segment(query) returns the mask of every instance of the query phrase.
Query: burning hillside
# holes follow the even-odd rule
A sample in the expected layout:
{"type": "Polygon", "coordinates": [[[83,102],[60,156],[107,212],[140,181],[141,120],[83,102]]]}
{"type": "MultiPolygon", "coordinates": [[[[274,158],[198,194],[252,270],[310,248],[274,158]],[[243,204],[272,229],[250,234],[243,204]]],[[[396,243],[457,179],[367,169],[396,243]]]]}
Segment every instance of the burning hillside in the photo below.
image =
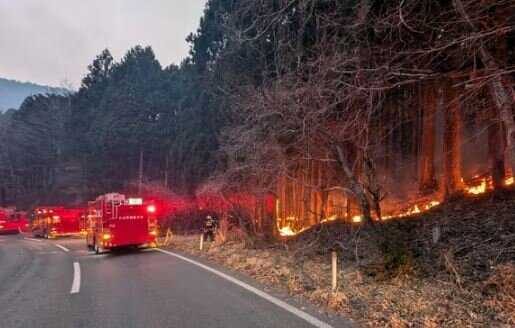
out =
{"type": "Polygon", "coordinates": [[[515,323],[514,292],[515,262],[515,190],[461,196],[433,207],[428,211],[407,217],[386,221],[381,229],[358,225],[331,217],[326,221],[297,233],[286,227],[284,232],[296,235],[275,246],[267,245],[266,249],[247,247],[235,241],[220,246],[214,243],[207,252],[198,251],[198,237],[177,237],[174,246],[250,275],[264,284],[286,289],[292,295],[303,297],[326,310],[332,311],[370,327],[468,327],[472,322],[479,327],[511,327],[515,323]],[[329,250],[338,250],[338,263],[342,263],[337,291],[331,291],[331,268],[329,250]]]}
{"type": "MultiPolygon", "coordinates": [[[[418,200],[413,201],[411,205],[407,206],[398,206],[399,210],[395,210],[388,212],[380,217],[382,221],[402,218],[417,215],[423,213],[441,205],[443,196],[436,194],[432,200],[431,197],[424,197],[418,200]]],[[[466,182],[462,179],[463,188],[462,192],[465,197],[475,197],[493,191],[495,188],[491,177],[487,175],[476,175],[470,180],[466,182]]],[[[295,229],[295,224],[300,221],[296,218],[291,216],[282,221],[280,217],[277,220],[279,234],[284,237],[290,237],[301,233],[309,228],[309,226],[302,227],[299,229],[295,229]],[[281,226],[281,223],[287,223],[281,226]]],[[[319,223],[324,223],[336,221],[346,221],[355,224],[363,223],[363,215],[344,216],[340,217],[335,214],[325,218],[321,219],[319,223]]],[[[503,186],[507,188],[514,184],[514,178],[510,176],[504,179],[503,186]]],[[[372,218],[379,221],[377,215],[372,218]]]]}

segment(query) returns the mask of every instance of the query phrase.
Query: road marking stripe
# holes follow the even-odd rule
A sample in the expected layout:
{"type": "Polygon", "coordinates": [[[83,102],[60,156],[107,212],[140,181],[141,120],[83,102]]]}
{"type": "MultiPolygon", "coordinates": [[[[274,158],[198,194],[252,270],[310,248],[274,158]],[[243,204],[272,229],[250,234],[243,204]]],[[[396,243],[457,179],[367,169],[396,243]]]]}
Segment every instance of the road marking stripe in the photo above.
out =
{"type": "Polygon", "coordinates": [[[34,241],[38,242],[42,242],[42,240],[38,239],[31,238],[25,237],[23,238],[26,240],[34,241]]]}
{"type": "Polygon", "coordinates": [[[61,249],[65,252],[69,252],[70,250],[67,248],[59,244],[55,244],[55,246],[61,249]]]}
{"type": "Polygon", "coordinates": [[[78,262],[74,262],[73,264],[74,270],[74,275],[71,289],[70,294],[74,294],[79,293],[80,289],[81,279],[81,273],[80,266],[78,262]]]}
{"type": "Polygon", "coordinates": [[[318,328],[332,328],[332,326],[289,304],[277,298],[254,287],[246,283],[235,278],[210,267],[181,255],[158,248],[156,250],[162,253],[173,256],[210,272],[239,286],[272,303],[304,320],[318,328]]]}

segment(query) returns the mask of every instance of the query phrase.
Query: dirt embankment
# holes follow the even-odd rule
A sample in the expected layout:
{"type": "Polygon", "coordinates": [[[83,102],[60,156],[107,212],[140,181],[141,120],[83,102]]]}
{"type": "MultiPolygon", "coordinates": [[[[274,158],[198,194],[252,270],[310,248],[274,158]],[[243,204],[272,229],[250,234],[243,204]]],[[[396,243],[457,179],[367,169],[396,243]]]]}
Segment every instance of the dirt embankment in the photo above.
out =
{"type": "Polygon", "coordinates": [[[378,327],[513,327],[515,323],[515,192],[495,196],[487,195],[473,199],[458,199],[420,215],[366,228],[337,222],[317,226],[294,238],[277,244],[258,247],[236,241],[207,244],[203,252],[199,251],[199,236],[174,236],[172,247],[195,255],[204,257],[230,268],[244,273],[269,286],[287,290],[290,294],[306,298],[324,310],[336,312],[365,326],[378,327]],[[331,291],[331,270],[330,253],[332,249],[337,249],[339,262],[338,291],[331,291]]]}

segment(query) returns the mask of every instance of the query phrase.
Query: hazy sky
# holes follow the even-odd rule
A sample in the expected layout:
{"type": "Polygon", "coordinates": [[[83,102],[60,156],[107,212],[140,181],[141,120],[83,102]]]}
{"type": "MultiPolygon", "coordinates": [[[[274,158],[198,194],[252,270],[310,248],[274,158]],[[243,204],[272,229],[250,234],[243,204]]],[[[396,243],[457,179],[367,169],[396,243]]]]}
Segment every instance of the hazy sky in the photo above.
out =
{"type": "Polygon", "coordinates": [[[0,0],[0,77],[51,85],[60,86],[64,80],[70,81],[75,88],[79,87],[81,78],[86,71],[87,66],[102,49],[109,48],[117,60],[131,47],[138,44],[152,46],[159,60],[163,66],[178,62],[187,55],[188,49],[185,37],[197,28],[206,0],[0,0]]]}

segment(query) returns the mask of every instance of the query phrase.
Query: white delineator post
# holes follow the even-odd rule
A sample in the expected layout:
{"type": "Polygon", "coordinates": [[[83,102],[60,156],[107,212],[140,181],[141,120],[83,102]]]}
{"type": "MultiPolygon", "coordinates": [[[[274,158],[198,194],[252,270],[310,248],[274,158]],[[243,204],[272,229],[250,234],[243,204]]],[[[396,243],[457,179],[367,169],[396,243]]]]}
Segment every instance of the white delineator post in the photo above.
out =
{"type": "Polygon", "coordinates": [[[335,291],[337,287],[337,253],[336,251],[332,251],[332,291],[335,291]]]}
{"type": "Polygon", "coordinates": [[[203,250],[203,246],[204,238],[203,232],[200,236],[200,247],[199,247],[201,251],[203,250]]]}
{"type": "Polygon", "coordinates": [[[439,240],[441,235],[441,231],[439,226],[436,226],[432,228],[432,240],[433,244],[437,244],[439,240]]]}

